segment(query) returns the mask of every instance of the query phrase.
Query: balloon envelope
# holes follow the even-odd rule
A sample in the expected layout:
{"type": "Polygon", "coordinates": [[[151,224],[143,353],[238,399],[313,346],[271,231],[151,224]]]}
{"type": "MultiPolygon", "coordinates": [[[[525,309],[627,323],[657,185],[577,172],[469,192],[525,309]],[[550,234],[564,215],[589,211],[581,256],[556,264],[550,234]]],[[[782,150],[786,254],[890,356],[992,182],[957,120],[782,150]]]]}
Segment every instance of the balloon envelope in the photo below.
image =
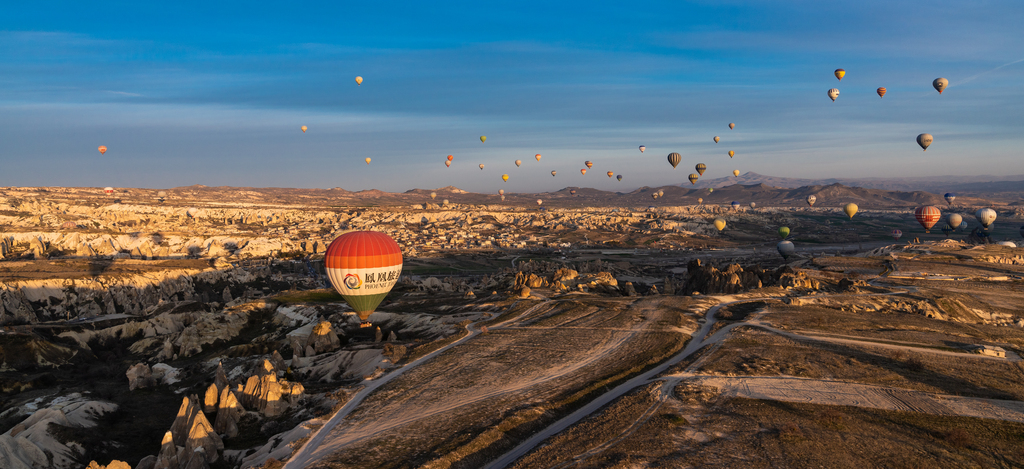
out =
{"type": "Polygon", "coordinates": [[[611,171],[609,171],[606,173],[609,178],[612,178],[614,175],[615,174],[611,171]]]}
{"type": "Polygon", "coordinates": [[[781,238],[784,239],[789,236],[791,230],[787,227],[783,226],[778,229],[778,233],[781,238]]]}
{"type": "Polygon", "coordinates": [[[735,153],[735,151],[730,150],[728,153],[728,154],[730,157],[730,158],[734,157],[735,153]]]}
{"type": "Polygon", "coordinates": [[[738,177],[740,173],[739,170],[734,170],[733,173],[735,177],[738,177]]]}
{"type": "Polygon", "coordinates": [[[790,241],[783,240],[785,241],[780,241],[777,245],[777,249],[781,256],[786,259],[795,253],[795,248],[794,244],[790,241]]]}
{"type": "Polygon", "coordinates": [[[623,177],[622,175],[617,175],[616,177],[618,181],[621,181],[623,177]]]}
{"type": "Polygon", "coordinates": [[[515,159],[515,163],[518,168],[521,165],[522,161],[517,159],[516,161],[515,159]]]}
{"type": "Polygon", "coordinates": [[[557,175],[555,174],[557,173],[554,169],[553,171],[552,169],[551,174],[553,177],[557,175]]]}
{"type": "Polygon", "coordinates": [[[436,197],[436,192],[431,192],[430,195],[431,199],[437,198],[436,197]]]}
{"type": "Polygon", "coordinates": [[[507,174],[503,174],[501,177],[503,181],[507,181],[509,179],[509,175],[507,174]]]}
{"type": "Polygon", "coordinates": [[[840,68],[841,69],[836,69],[834,73],[837,78],[837,79],[841,81],[845,74],[845,70],[840,68]]]}
{"type": "Polygon", "coordinates": [[[855,214],[856,214],[858,210],[858,206],[853,203],[849,203],[844,207],[844,211],[851,220],[855,214]]]}
{"type": "Polygon", "coordinates": [[[698,198],[698,203],[701,204],[703,203],[703,199],[702,198],[698,198]]]}
{"type": "Polygon", "coordinates": [[[720,139],[720,137],[719,136],[715,136],[713,139],[715,143],[719,143],[720,139]]]}
{"type": "Polygon", "coordinates": [[[488,138],[485,136],[480,136],[480,140],[483,144],[486,140],[488,138]]]}
{"type": "Polygon", "coordinates": [[[941,218],[941,213],[939,209],[933,206],[923,206],[917,208],[914,214],[917,221],[924,227],[927,233],[941,218]]]}
{"type": "Polygon", "coordinates": [[[956,198],[956,194],[952,193],[946,193],[945,192],[944,197],[947,202],[950,206],[955,199],[956,198]]]}
{"type": "Polygon", "coordinates": [[[954,213],[955,214],[950,214],[947,220],[948,225],[954,228],[959,227],[963,222],[962,216],[954,213]]]}
{"type": "Polygon", "coordinates": [[[536,160],[539,161],[541,160],[542,156],[541,154],[536,154],[535,157],[536,160]]]}
{"type": "Polygon", "coordinates": [[[688,178],[691,183],[691,184],[695,184],[697,181],[699,177],[699,175],[695,173],[690,173],[692,174],[689,174],[688,178]]]}
{"type": "Polygon", "coordinates": [[[355,79],[355,83],[356,81],[357,85],[361,85],[362,81],[363,83],[363,78],[360,76],[356,76],[355,79]]]}
{"type": "Polygon", "coordinates": [[[101,154],[105,154],[107,150],[107,147],[103,146],[99,146],[98,149],[98,150],[101,154]]]}
{"type": "Polygon", "coordinates": [[[641,145],[640,144],[639,149],[641,152],[641,153],[645,152],[646,148],[645,145],[641,145]]]}
{"type": "Polygon", "coordinates": [[[735,125],[734,123],[730,123],[729,126],[730,129],[734,129],[735,125]]]}
{"type": "Polygon", "coordinates": [[[504,191],[503,189],[499,189],[499,195],[504,195],[504,191]]]}
{"type": "Polygon", "coordinates": [[[445,162],[444,162],[446,166],[446,167],[450,167],[451,163],[451,161],[449,160],[445,160],[445,162]]]}
{"type": "Polygon", "coordinates": [[[902,235],[903,234],[901,230],[895,229],[892,232],[892,237],[896,240],[898,241],[902,235]]]}
{"type": "Polygon", "coordinates": [[[816,197],[813,195],[809,195],[806,199],[807,202],[809,206],[813,207],[813,206],[816,201],[816,197]]]}
{"type": "Polygon", "coordinates": [[[307,131],[308,127],[304,125],[299,128],[303,131],[301,132],[305,133],[307,131]]]}
{"type": "Polygon", "coordinates": [[[718,231],[722,231],[725,227],[726,225],[726,221],[722,218],[716,218],[714,221],[714,225],[718,231]]]}
{"type": "Polygon", "coordinates": [[[751,209],[752,207],[752,209],[756,207],[756,203],[754,202],[750,202],[749,205],[751,209]]]}
{"type": "Polygon", "coordinates": [[[831,99],[834,102],[839,95],[840,94],[838,89],[834,88],[828,90],[827,94],[831,99]]]}
{"type": "Polygon", "coordinates": [[[932,84],[935,89],[941,94],[948,85],[948,80],[944,78],[936,78],[932,84]]]}
{"type": "Polygon", "coordinates": [[[881,99],[886,94],[887,90],[885,87],[881,87],[877,88],[876,92],[880,97],[881,99]]]}
{"type": "Polygon", "coordinates": [[[731,204],[731,205],[734,210],[738,210],[741,204],[739,202],[735,201],[734,200],[731,204]]]}
{"type": "Polygon", "coordinates": [[[371,158],[367,157],[366,159],[365,157],[365,163],[369,165],[371,161],[371,158]]]}
{"type": "Polygon", "coordinates": [[[369,231],[357,231],[342,234],[330,244],[325,254],[325,267],[328,278],[335,289],[356,313],[363,323],[367,323],[368,317],[387,295],[398,280],[402,271],[403,260],[401,250],[396,242],[384,233],[369,231]]]}
{"type": "Polygon", "coordinates": [[[928,147],[932,144],[933,140],[933,136],[931,134],[923,133],[918,136],[916,140],[918,144],[922,147],[923,151],[926,151],[928,147]]]}
{"type": "Polygon", "coordinates": [[[593,165],[594,164],[590,161],[585,161],[585,164],[589,170],[590,167],[591,169],[593,165]]]}
{"type": "Polygon", "coordinates": [[[446,157],[448,161],[453,161],[453,155],[449,155],[446,157]]]}
{"type": "Polygon", "coordinates": [[[987,229],[994,221],[997,216],[996,212],[990,208],[981,208],[976,213],[976,218],[983,227],[987,229]]]}
{"type": "Polygon", "coordinates": [[[707,168],[705,164],[703,163],[698,163],[695,167],[696,170],[698,174],[702,176],[703,175],[707,168]]]}
{"type": "Polygon", "coordinates": [[[479,164],[479,169],[482,170],[486,167],[485,166],[484,164],[479,164]]]}
{"type": "Polygon", "coordinates": [[[541,205],[542,204],[542,200],[541,199],[537,199],[536,203],[539,205],[541,205]]]}
{"type": "Polygon", "coordinates": [[[580,171],[582,175],[585,175],[587,171],[587,169],[586,168],[582,168],[580,171]]]}
{"type": "Polygon", "coordinates": [[[667,157],[668,162],[671,164],[673,168],[677,167],[681,160],[681,156],[679,153],[673,152],[674,153],[670,153],[667,157]]]}

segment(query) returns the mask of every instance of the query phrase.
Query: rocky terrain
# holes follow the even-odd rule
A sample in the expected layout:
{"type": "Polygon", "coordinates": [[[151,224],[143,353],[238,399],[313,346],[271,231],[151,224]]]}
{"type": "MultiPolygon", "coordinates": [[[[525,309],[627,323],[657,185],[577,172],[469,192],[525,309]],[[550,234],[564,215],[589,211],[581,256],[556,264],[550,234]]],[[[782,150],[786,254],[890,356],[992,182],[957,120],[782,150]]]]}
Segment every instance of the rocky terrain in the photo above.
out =
{"type": "MultiPolygon", "coordinates": [[[[528,194],[474,195],[451,188],[396,194],[313,189],[177,188],[158,201],[155,190],[119,189],[111,196],[86,188],[9,188],[0,191],[0,466],[7,468],[405,467],[698,466],[766,466],[783,455],[799,467],[823,465],[822,447],[843,455],[852,467],[877,466],[880,457],[932,467],[1024,465],[1019,435],[1024,435],[1024,250],[998,241],[1018,239],[1022,215],[1015,205],[995,205],[999,218],[986,239],[966,231],[925,233],[912,218],[915,203],[936,203],[934,194],[827,187],[818,189],[819,205],[807,208],[801,190],[743,186],[713,191],[722,201],[696,204],[697,192],[669,187],[651,208],[648,187],[592,206],[588,200],[608,196],[589,189],[548,195],[541,211],[528,194]],[[387,232],[403,247],[403,276],[366,328],[323,278],[323,252],[336,235],[361,228],[387,232]],[[775,250],[778,226],[789,226],[797,252],[785,260],[775,250]],[[756,209],[719,206],[740,192],[758,195],[756,209]],[[852,196],[863,206],[851,221],[837,207],[852,196]],[[906,232],[899,243],[888,236],[895,227],[906,232]],[[721,233],[711,224],[716,217],[728,222],[721,233]]],[[[978,207],[968,204],[945,209],[968,216],[978,207]]]]}

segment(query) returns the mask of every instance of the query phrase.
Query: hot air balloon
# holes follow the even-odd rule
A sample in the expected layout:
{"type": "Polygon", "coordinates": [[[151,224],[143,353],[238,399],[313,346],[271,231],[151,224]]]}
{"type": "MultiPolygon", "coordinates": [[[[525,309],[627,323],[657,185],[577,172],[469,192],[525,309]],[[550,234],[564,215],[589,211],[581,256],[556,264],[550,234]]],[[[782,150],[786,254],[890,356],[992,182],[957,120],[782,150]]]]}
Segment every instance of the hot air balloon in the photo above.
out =
{"type": "Polygon", "coordinates": [[[735,201],[731,202],[731,207],[732,205],[733,210],[738,210],[741,205],[738,201],[735,201]]]}
{"type": "Polygon", "coordinates": [[[707,168],[705,164],[703,163],[698,163],[695,167],[695,168],[699,175],[703,175],[707,168]]]}
{"type": "Polygon", "coordinates": [[[659,196],[660,195],[656,192],[654,193],[652,193],[652,198],[656,200],[659,196]]]}
{"type": "Polygon", "coordinates": [[[157,196],[158,201],[160,202],[164,202],[165,198],[167,197],[167,193],[164,191],[158,191],[157,196]]]}
{"type": "Polygon", "coordinates": [[[542,156],[541,154],[536,154],[535,157],[536,161],[540,162],[539,161],[541,160],[542,156]]]}
{"type": "Polygon", "coordinates": [[[840,94],[838,89],[834,88],[828,90],[827,94],[831,99],[834,103],[839,94],[840,94]]]}
{"type": "Polygon", "coordinates": [[[516,161],[515,159],[515,163],[518,168],[521,165],[522,161],[517,159],[516,161]]]}
{"type": "Polygon", "coordinates": [[[480,136],[480,140],[482,143],[486,142],[487,137],[485,136],[480,136]]]}
{"type": "Polygon", "coordinates": [[[672,166],[675,169],[680,162],[681,160],[681,155],[678,153],[673,152],[669,154],[667,158],[668,161],[672,166]]]}
{"type": "Polygon", "coordinates": [[[951,193],[945,193],[944,196],[945,200],[946,200],[948,205],[951,205],[955,199],[956,198],[956,194],[949,192],[951,193]]]}
{"type": "Polygon", "coordinates": [[[485,166],[484,164],[479,164],[479,168],[480,170],[484,170],[485,166]]]}
{"type": "Polygon", "coordinates": [[[934,226],[938,222],[941,217],[941,213],[939,209],[933,206],[923,206],[917,208],[914,213],[916,219],[925,229],[926,233],[930,233],[930,228],[934,226]]]}
{"type": "Polygon", "coordinates": [[[504,191],[503,189],[499,189],[499,195],[504,195],[504,191]]]}
{"type": "Polygon", "coordinates": [[[693,183],[695,186],[695,184],[699,177],[699,175],[695,173],[691,173],[688,177],[688,178],[692,185],[693,183]]]}
{"type": "Polygon", "coordinates": [[[448,161],[453,161],[453,155],[448,155],[447,158],[448,161]]]}
{"type": "Polygon", "coordinates": [[[735,177],[738,177],[740,173],[740,171],[738,170],[734,170],[733,173],[735,177]]]}
{"type": "Polygon", "coordinates": [[[111,187],[105,187],[103,190],[105,194],[110,195],[111,195],[114,193],[114,189],[111,187]]]}
{"type": "Polygon", "coordinates": [[[734,129],[735,125],[734,123],[730,123],[729,126],[730,129],[734,129]]]}
{"type": "Polygon", "coordinates": [[[639,149],[642,152],[640,153],[644,153],[646,149],[645,145],[641,145],[640,144],[639,149]]]}
{"type": "Polygon", "coordinates": [[[573,195],[577,194],[576,193],[576,190],[570,190],[570,194],[573,195]]]}
{"type": "Polygon", "coordinates": [[[582,175],[585,175],[587,171],[587,169],[586,168],[582,168],[580,171],[582,175]]]}
{"type": "Polygon", "coordinates": [[[990,225],[994,222],[997,216],[996,212],[990,208],[981,208],[976,213],[976,218],[985,229],[987,230],[990,225]]]}
{"type": "Polygon", "coordinates": [[[430,195],[431,199],[435,199],[437,195],[436,192],[431,192],[430,195]]]}
{"type": "Polygon", "coordinates": [[[898,241],[902,235],[902,231],[898,229],[894,229],[892,232],[892,236],[894,240],[898,241]]]}
{"type": "Polygon", "coordinates": [[[538,204],[536,205],[540,205],[542,204],[542,200],[541,199],[537,199],[536,203],[538,204]]]}
{"type": "Polygon", "coordinates": [[[305,133],[307,131],[308,127],[304,125],[299,128],[303,131],[301,132],[305,133]]]}
{"type": "Polygon", "coordinates": [[[734,157],[735,153],[735,151],[730,150],[728,153],[728,154],[730,157],[730,158],[734,157]]]}
{"type": "Polygon", "coordinates": [[[880,96],[880,100],[885,95],[887,91],[885,87],[881,87],[877,88],[876,93],[880,96]]]}
{"type": "Polygon", "coordinates": [[[942,233],[948,238],[952,232],[953,233],[955,229],[947,224],[944,224],[941,228],[942,233]]]}
{"type": "Polygon", "coordinates": [[[365,157],[365,161],[368,166],[371,162],[371,158],[367,157],[366,159],[365,157]]]}
{"type": "Polygon", "coordinates": [[[340,235],[330,244],[325,254],[326,275],[335,289],[341,295],[361,320],[361,327],[370,327],[369,317],[399,279],[402,269],[402,255],[398,244],[390,237],[384,233],[369,231],[355,231],[340,235]]]}
{"type": "Polygon", "coordinates": [[[727,221],[722,218],[716,218],[714,221],[714,225],[718,231],[722,231],[725,227],[726,226],[726,222],[727,221]]]}
{"type": "Polygon", "coordinates": [[[781,238],[784,239],[789,236],[791,230],[787,227],[783,226],[778,229],[778,233],[781,238]]]}
{"type": "Polygon", "coordinates": [[[932,84],[935,89],[941,94],[948,85],[948,80],[944,78],[936,78],[932,84]]]}
{"type": "Polygon", "coordinates": [[[844,211],[848,216],[852,221],[853,216],[857,213],[858,209],[857,205],[853,203],[849,203],[844,207],[844,211]]]}
{"type": "Polygon", "coordinates": [[[102,154],[105,154],[107,150],[107,147],[102,145],[98,147],[98,151],[102,154]]]}
{"type": "Polygon", "coordinates": [[[840,68],[841,69],[836,69],[834,73],[837,78],[837,79],[841,81],[845,74],[845,70],[840,68]]]}
{"type": "Polygon", "coordinates": [[[446,167],[450,167],[451,163],[451,161],[449,160],[445,160],[444,165],[445,163],[446,167]]]}
{"type": "Polygon", "coordinates": [[[708,191],[709,193],[713,192],[714,189],[713,188],[709,188],[708,191]]]}
{"type": "Polygon", "coordinates": [[[953,213],[954,214],[950,214],[947,220],[947,224],[951,227],[956,228],[960,226],[963,222],[961,215],[953,213]]]}
{"type": "Polygon", "coordinates": [[[749,205],[751,209],[755,208],[756,207],[756,203],[754,202],[750,202],[749,205]]]}
{"type": "Polygon", "coordinates": [[[618,181],[621,181],[623,177],[621,174],[619,175],[617,175],[616,178],[618,181]]]}
{"type": "Polygon", "coordinates": [[[362,81],[363,83],[363,79],[361,76],[357,76],[356,78],[355,76],[355,81],[357,84],[357,86],[361,85],[362,81]]]}
{"type": "Polygon", "coordinates": [[[816,201],[816,197],[814,195],[810,195],[806,198],[806,202],[807,202],[809,206],[813,207],[813,206],[816,201]]]}
{"type": "Polygon", "coordinates": [[[715,143],[719,143],[720,139],[720,137],[719,136],[715,136],[713,139],[715,143]]]}
{"type": "Polygon", "coordinates": [[[611,171],[609,171],[606,173],[609,178],[612,178],[614,175],[615,174],[611,171]]]}
{"type": "Polygon", "coordinates": [[[507,182],[508,178],[509,180],[509,175],[507,174],[503,174],[501,177],[502,180],[506,182],[507,182]]]}
{"type": "Polygon", "coordinates": [[[446,206],[449,205],[449,200],[447,199],[445,199],[442,201],[442,205],[446,206]]]}
{"type": "Polygon", "coordinates": [[[698,198],[698,203],[701,204],[703,203],[703,199],[702,198],[698,198]]]}
{"type": "Polygon", "coordinates": [[[933,136],[931,134],[923,133],[916,138],[918,144],[922,147],[923,151],[926,151],[928,147],[932,144],[933,140],[933,136]]]}
{"type": "Polygon", "coordinates": [[[589,170],[590,167],[591,169],[593,165],[594,164],[590,161],[585,161],[585,164],[589,170]]]}
{"type": "Polygon", "coordinates": [[[969,226],[968,222],[965,220],[963,220],[959,226],[957,228],[962,231],[965,231],[969,226]]]}
{"type": "Polygon", "coordinates": [[[780,254],[784,259],[788,260],[788,257],[795,253],[795,248],[794,244],[790,241],[783,240],[785,241],[780,241],[777,245],[777,249],[780,254]]]}
{"type": "Polygon", "coordinates": [[[556,176],[556,172],[557,171],[553,170],[552,169],[551,174],[553,177],[556,176]]]}

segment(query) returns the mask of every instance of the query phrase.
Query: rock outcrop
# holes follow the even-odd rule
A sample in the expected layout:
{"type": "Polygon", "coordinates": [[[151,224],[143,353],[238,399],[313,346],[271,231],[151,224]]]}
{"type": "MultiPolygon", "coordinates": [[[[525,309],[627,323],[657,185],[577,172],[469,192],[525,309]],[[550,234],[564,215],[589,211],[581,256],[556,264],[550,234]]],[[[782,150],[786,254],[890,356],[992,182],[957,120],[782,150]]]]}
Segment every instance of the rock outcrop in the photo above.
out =
{"type": "Polygon", "coordinates": [[[147,365],[143,363],[139,363],[129,368],[126,373],[129,383],[129,391],[151,387],[156,385],[156,381],[153,377],[151,368],[147,365]]]}

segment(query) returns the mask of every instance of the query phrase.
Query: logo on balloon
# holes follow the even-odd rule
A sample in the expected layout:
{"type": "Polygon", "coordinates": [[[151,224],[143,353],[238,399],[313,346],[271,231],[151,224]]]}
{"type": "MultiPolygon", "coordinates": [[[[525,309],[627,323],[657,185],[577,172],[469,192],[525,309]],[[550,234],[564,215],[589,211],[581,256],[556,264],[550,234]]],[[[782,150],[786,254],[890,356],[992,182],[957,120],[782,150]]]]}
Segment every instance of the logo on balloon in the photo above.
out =
{"type": "Polygon", "coordinates": [[[343,281],[346,287],[350,289],[359,289],[362,285],[362,281],[358,275],[352,274],[347,274],[343,281]]]}

